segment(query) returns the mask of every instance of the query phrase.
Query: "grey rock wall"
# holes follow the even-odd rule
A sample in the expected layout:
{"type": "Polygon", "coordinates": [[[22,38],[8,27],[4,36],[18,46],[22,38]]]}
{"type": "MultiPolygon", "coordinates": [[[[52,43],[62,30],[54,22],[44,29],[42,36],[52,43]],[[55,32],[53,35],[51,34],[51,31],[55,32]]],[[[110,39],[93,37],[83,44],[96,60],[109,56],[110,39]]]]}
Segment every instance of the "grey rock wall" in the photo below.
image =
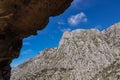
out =
{"type": "Polygon", "coordinates": [[[120,23],[118,23],[111,26],[111,27],[101,32],[95,29],[86,30],[82,29],[78,29],[71,32],[65,32],[57,48],[53,48],[47,49],[39,53],[35,58],[27,60],[27,61],[15,68],[14,69],[13,67],[11,80],[120,80],[120,23]]]}

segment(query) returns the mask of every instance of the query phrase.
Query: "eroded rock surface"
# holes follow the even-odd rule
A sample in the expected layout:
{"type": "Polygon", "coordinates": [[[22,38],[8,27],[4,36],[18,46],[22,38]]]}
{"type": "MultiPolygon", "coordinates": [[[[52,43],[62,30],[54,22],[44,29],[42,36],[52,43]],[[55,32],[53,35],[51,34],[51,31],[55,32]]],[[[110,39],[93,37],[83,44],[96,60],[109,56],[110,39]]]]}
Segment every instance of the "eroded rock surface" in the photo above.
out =
{"type": "Polygon", "coordinates": [[[49,21],[49,17],[52,16],[56,16],[62,13],[69,7],[72,0],[0,0],[0,80],[5,80],[9,80],[10,74],[10,62],[15,58],[19,56],[19,53],[22,46],[22,39],[27,37],[31,35],[35,35],[37,31],[42,29],[47,25],[49,21]],[[3,78],[4,76],[4,79],[3,78]]]}
{"type": "Polygon", "coordinates": [[[82,29],[78,29],[71,32],[65,32],[60,42],[58,47],[56,48],[47,49],[43,51],[38,55],[36,57],[25,62],[12,70],[12,75],[11,80],[120,80],[120,23],[118,23],[111,26],[111,27],[101,32],[95,29],[86,30],[82,29]]]}

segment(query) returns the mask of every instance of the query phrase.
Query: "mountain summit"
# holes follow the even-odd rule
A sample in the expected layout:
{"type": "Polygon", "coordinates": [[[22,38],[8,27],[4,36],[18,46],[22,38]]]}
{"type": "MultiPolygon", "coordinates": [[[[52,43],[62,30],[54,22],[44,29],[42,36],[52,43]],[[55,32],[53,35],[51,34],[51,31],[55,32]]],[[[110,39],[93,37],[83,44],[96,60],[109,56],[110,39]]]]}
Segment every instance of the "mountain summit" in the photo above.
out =
{"type": "Polygon", "coordinates": [[[71,32],[65,32],[57,48],[53,48],[47,49],[39,53],[35,58],[27,60],[27,61],[15,68],[14,69],[13,67],[11,80],[120,80],[120,23],[119,23],[112,25],[112,26],[105,30],[100,32],[99,30],[93,29],[86,30],[82,29],[78,29],[71,32]]]}

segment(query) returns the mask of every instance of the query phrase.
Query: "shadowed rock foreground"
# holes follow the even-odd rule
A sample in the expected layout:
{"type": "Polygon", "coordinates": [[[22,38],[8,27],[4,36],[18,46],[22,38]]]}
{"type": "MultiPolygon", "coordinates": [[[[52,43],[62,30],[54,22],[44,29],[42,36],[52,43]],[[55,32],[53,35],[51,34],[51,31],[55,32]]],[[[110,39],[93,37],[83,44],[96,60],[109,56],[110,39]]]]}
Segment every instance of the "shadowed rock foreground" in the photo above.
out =
{"type": "Polygon", "coordinates": [[[22,46],[22,39],[27,37],[31,35],[36,35],[37,30],[39,30],[43,29],[47,25],[49,21],[49,19],[50,15],[51,17],[56,16],[62,13],[69,7],[72,0],[0,0],[0,80],[9,80],[10,76],[10,71],[11,69],[10,64],[13,59],[18,57],[19,55],[20,50],[22,46]]]}
{"type": "Polygon", "coordinates": [[[27,60],[27,61],[17,67],[12,69],[12,75],[11,80],[120,80],[120,23],[118,23],[111,26],[111,27],[101,32],[95,29],[86,30],[80,29],[75,30],[71,32],[65,32],[57,48],[53,48],[47,49],[39,53],[35,58],[27,60]]]}

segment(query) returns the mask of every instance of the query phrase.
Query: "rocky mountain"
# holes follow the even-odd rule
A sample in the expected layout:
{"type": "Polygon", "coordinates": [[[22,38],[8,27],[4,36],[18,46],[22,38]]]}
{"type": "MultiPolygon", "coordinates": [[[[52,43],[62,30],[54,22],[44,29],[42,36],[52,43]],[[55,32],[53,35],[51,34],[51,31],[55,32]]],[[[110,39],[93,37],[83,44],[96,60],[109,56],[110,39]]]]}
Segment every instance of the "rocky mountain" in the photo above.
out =
{"type": "Polygon", "coordinates": [[[12,69],[12,75],[11,80],[120,80],[120,23],[118,23],[113,25],[107,29],[103,31],[101,31],[94,29],[85,30],[83,29],[78,29],[71,32],[65,32],[57,48],[53,48],[47,49],[39,53],[35,58],[27,60],[27,61],[17,67],[12,69]]]}

